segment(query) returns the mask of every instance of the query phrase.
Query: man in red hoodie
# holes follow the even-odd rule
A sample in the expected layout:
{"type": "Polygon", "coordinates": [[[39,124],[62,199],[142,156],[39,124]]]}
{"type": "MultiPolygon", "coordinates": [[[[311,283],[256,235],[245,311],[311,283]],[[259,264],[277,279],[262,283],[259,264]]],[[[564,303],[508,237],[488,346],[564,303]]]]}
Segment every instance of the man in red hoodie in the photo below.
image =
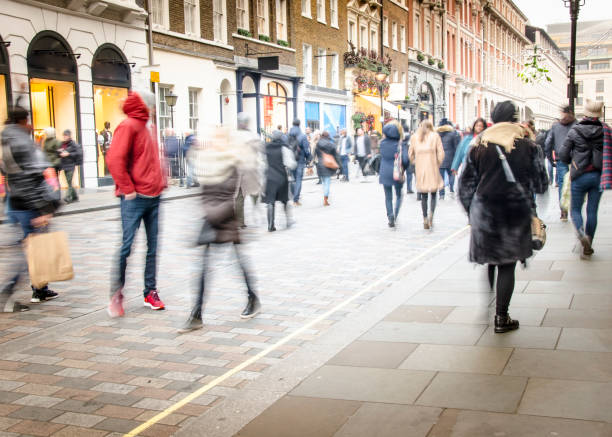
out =
{"type": "Polygon", "coordinates": [[[108,168],[116,184],[115,195],[120,198],[120,203],[122,226],[122,244],[112,270],[111,285],[111,299],[108,311],[111,317],[124,316],[123,295],[127,263],[133,241],[141,222],[144,222],[147,240],[147,250],[144,277],[144,305],[156,310],[164,310],[164,303],[160,300],[156,286],[156,258],[158,235],[158,224],[160,197],[167,183],[162,171],[157,142],[153,133],[155,130],[153,125],[149,125],[150,111],[155,106],[155,97],[147,91],[130,92],[122,108],[128,118],[120,123],[114,132],[113,143],[107,155],[108,168]]]}

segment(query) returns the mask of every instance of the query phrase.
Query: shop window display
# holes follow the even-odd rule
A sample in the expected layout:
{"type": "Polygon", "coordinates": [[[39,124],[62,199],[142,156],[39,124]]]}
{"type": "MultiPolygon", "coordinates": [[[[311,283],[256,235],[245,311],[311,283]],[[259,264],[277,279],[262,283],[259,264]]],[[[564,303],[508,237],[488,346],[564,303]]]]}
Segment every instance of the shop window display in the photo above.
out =
{"type": "Polygon", "coordinates": [[[106,155],[109,149],[112,145],[112,134],[117,126],[125,117],[121,107],[123,102],[127,96],[128,90],[124,88],[101,86],[94,85],[93,89],[94,93],[94,103],[95,121],[97,140],[97,159],[98,177],[103,177],[110,176],[105,161],[106,155]],[[106,132],[105,126],[108,122],[110,133],[106,132]]]}
{"type": "Polygon", "coordinates": [[[6,84],[6,76],[1,74],[0,75],[0,131],[4,124],[8,114],[7,113],[8,103],[7,99],[6,84]]]}
{"type": "Polygon", "coordinates": [[[268,95],[264,96],[263,105],[264,103],[264,130],[269,133],[276,129],[278,126],[282,126],[283,129],[287,129],[288,124],[287,105],[287,94],[285,88],[277,82],[270,82],[268,85],[268,95]]]}
{"type": "MultiPolygon", "coordinates": [[[[62,140],[61,134],[65,130],[70,130],[75,136],[77,131],[76,114],[75,85],[73,82],[68,82],[45,79],[34,78],[30,80],[30,90],[32,113],[32,121],[34,132],[34,137],[37,143],[42,144],[45,134],[44,129],[48,127],[54,127],[58,135],[58,139],[62,140]]],[[[80,176],[78,167],[74,174],[73,181],[73,187],[80,187],[80,176]]],[[[60,185],[65,189],[67,185],[63,171],[60,175],[60,185]]]]}

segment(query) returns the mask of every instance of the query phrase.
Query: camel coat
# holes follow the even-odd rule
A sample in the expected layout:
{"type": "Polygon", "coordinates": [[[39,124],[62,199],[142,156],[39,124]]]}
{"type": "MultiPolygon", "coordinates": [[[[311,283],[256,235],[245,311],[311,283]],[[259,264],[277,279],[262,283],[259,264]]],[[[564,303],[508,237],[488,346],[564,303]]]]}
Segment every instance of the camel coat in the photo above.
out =
{"type": "Polygon", "coordinates": [[[440,166],[444,159],[444,150],[440,136],[436,132],[427,134],[423,142],[419,141],[417,134],[412,135],[409,150],[409,159],[415,166],[416,187],[418,193],[434,193],[443,188],[444,183],[439,170],[440,166]]]}

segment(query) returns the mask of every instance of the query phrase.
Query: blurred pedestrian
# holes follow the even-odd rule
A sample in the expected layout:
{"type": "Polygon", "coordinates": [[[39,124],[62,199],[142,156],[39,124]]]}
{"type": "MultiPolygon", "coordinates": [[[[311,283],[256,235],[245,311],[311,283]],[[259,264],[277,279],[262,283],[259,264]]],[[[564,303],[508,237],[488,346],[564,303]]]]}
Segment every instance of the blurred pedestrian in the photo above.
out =
{"type": "Polygon", "coordinates": [[[169,128],[164,129],[163,141],[164,147],[163,149],[166,162],[169,167],[167,171],[170,178],[180,178],[181,174],[180,167],[180,142],[173,128],[169,128]]]}
{"type": "Polygon", "coordinates": [[[61,146],[61,142],[56,138],[56,131],[54,127],[48,127],[44,129],[45,135],[45,139],[43,145],[43,150],[46,156],[46,160],[50,163],[52,167],[58,175],[61,168],[61,159],[59,155],[59,150],[61,146]]]}
{"type": "Polygon", "coordinates": [[[560,221],[567,221],[568,217],[568,211],[564,210],[561,204],[563,181],[566,174],[569,170],[569,166],[560,159],[560,151],[571,128],[577,123],[573,112],[571,108],[568,106],[563,108],[560,120],[552,125],[545,142],[545,152],[546,156],[553,164],[556,168],[557,178],[556,182],[558,186],[558,194],[560,209],[560,221]]]}
{"type": "Polygon", "coordinates": [[[547,190],[547,175],[534,142],[524,136],[524,130],[517,122],[517,106],[511,101],[504,101],[495,107],[491,115],[494,124],[478,137],[475,145],[469,150],[466,165],[460,180],[460,200],[468,215],[471,228],[470,261],[498,267],[495,327],[495,333],[502,333],[519,328],[519,322],[510,318],[508,310],[515,283],[515,269],[517,261],[523,262],[533,254],[531,225],[532,217],[536,215],[534,192],[541,193],[547,190]],[[510,165],[504,169],[504,162],[510,165]]]}
{"type": "Polygon", "coordinates": [[[434,127],[430,120],[423,120],[416,132],[411,138],[409,150],[409,159],[415,166],[415,174],[417,191],[421,196],[421,202],[424,224],[424,229],[431,229],[433,225],[433,219],[437,201],[437,193],[444,187],[444,182],[439,169],[444,160],[445,154],[440,135],[434,131],[434,127]],[[430,203],[428,208],[428,199],[430,203]]]}
{"type": "Polygon", "coordinates": [[[161,194],[166,186],[166,181],[161,166],[154,125],[148,125],[150,114],[155,108],[155,96],[148,91],[130,91],[122,108],[127,117],[116,128],[113,143],[108,155],[108,168],[115,182],[115,195],[120,198],[120,206],[122,229],[122,244],[113,263],[111,282],[111,298],[108,310],[111,317],[124,316],[123,293],[126,277],[127,260],[130,254],[133,241],[142,221],[146,229],[147,249],[144,276],[144,305],[154,310],[162,310],[166,307],[159,296],[156,283],[157,267],[157,252],[159,225],[159,211],[161,194]]]}
{"type": "MultiPolygon", "coordinates": [[[[202,199],[205,212],[204,223],[197,243],[204,246],[204,257],[199,284],[194,306],[186,323],[180,332],[186,333],[203,327],[203,318],[202,314],[205,301],[206,285],[206,276],[208,268],[211,245],[231,243],[234,250],[246,284],[247,292],[247,304],[241,314],[241,318],[253,318],[260,310],[260,302],[254,289],[254,279],[248,269],[245,256],[239,248],[241,242],[239,228],[235,213],[234,197],[239,185],[240,174],[244,173],[243,167],[243,145],[237,143],[233,140],[227,127],[217,127],[210,145],[198,153],[197,175],[202,185],[202,199]]],[[[283,133],[277,129],[271,136],[282,139],[283,133]]]]}
{"type": "Polygon", "coordinates": [[[295,206],[301,206],[300,199],[304,169],[309,161],[311,160],[310,146],[306,136],[300,129],[300,119],[295,119],[289,133],[288,141],[289,143],[289,147],[294,151],[297,163],[297,166],[294,172],[294,178],[295,182],[293,192],[293,201],[295,206]]]}
{"type": "MultiPolygon", "coordinates": [[[[380,144],[381,162],[379,176],[379,183],[383,185],[385,197],[385,204],[389,227],[394,227],[399,213],[402,201],[402,194],[403,180],[395,180],[394,175],[394,165],[396,157],[399,153],[401,160],[402,150],[403,130],[398,121],[393,121],[386,124],[383,128],[383,133],[384,137],[380,144]],[[393,203],[393,189],[395,189],[396,201],[394,210],[393,203]]],[[[403,174],[399,176],[403,179],[403,174]]]]}
{"type": "MultiPolygon", "coordinates": [[[[18,105],[9,110],[8,118],[1,134],[0,163],[0,170],[6,179],[9,197],[7,201],[7,217],[11,224],[0,237],[2,249],[10,252],[8,258],[11,265],[7,267],[3,266],[3,275],[7,275],[8,279],[4,276],[0,296],[0,309],[5,312],[14,312],[27,311],[28,307],[13,299],[13,292],[21,276],[27,270],[27,264],[21,248],[23,240],[31,233],[44,231],[59,204],[59,192],[57,188],[53,189],[45,180],[44,172],[50,165],[43,152],[32,139],[32,128],[28,121],[29,112],[18,105]]],[[[40,302],[58,297],[57,293],[51,290],[46,285],[40,288],[32,288],[31,302],[40,302]]]]}
{"type": "Polygon", "coordinates": [[[474,123],[469,133],[465,134],[458,147],[452,162],[451,170],[454,175],[457,175],[461,166],[463,165],[467,156],[468,151],[475,138],[485,130],[487,126],[486,121],[482,118],[477,118],[474,123]]]}
{"type": "Polygon", "coordinates": [[[266,155],[267,163],[264,201],[267,205],[268,232],[272,232],[276,231],[275,222],[275,203],[278,201],[282,203],[286,218],[286,223],[287,227],[291,226],[290,212],[288,207],[289,193],[289,184],[286,163],[283,158],[283,148],[290,150],[288,145],[284,140],[284,134],[277,130],[272,133],[271,141],[266,144],[266,155]]]}
{"type": "MultiPolygon", "coordinates": [[[[311,163],[312,167],[317,168],[317,163],[316,152],[315,154],[317,144],[321,137],[321,131],[316,130],[310,135],[309,142],[311,154],[311,163]]],[[[317,185],[322,184],[322,180],[317,170],[317,185]]]]}
{"type": "Polygon", "coordinates": [[[233,140],[241,155],[243,164],[240,169],[239,180],[239,187],[236,199],[236,218],[240,227],[246,227],[244,211],[244,207],[245,197],[251,197],[254,208],[257,204],[261,192],[265,168],[264,145],[258,136],[249,130],[250,119],[247,113],[242,112],[238,114],[238,129],[234,134],[235,138],[233,140]]]}
{"type": "Polygon", "coordinates": [[[323,203],[324,206],[329,206],[329,196],[330,192],[331,178],[336,172],[339,167],[339,158],[334,145],[330,137],[329,132],[323,131],[316,147],[317,165],[317,170],[322,180],[324,200],[323,203]]]}
{"type": "MultiPolygon", "coordinates": [[[[439,169],[443,182],[444,182],[447,177],[450,190],[452,197],[454,194],[454,175],[451,170],[451,167],[455,154],[458,145],[461,140],[460,134],[453,127],[453,123],[443,117],[440,122],[437,131],[441,139],[444,151],[444,158],[439,169]]],[[[441,201],[445,198],[445,183],[439,192],[441,201]]]]}
{"type": "MultiPolygon", "coordinates": [[[[536,142],[540,147],[542,151],[546,152],[546,139],[550,130],[545,129],[541,129],[536,136],[536,142]]],[[[549,179],[549,185],[554,183],[554,168],[552,163],[550,159],[546,158],[547,163],[547,168],[549,179]]]]}
{"type": "Polygon", "coordinates": [[[404,168],[407,191],[406,189],[407,194],[413,194],[412,183],[414,175],[414,164],[410,160],[408,155],[411,133],[407,124],[402,124],[402,129],[404,133],[404,136],[402,140],[402,160],[404,168]]]}
{"type": "Polygon", "coordinates": [[[196,135],[193,131],[189,129],[184,132],[184,139],[182,147],[182,155],[183,155],[185,164],[186,182],[185,181],[186,188],[199,187],[199,183],[197,181],[194,176],[194,171],[193,166],[187,158],[192,147],[196,145],[197,139],[196,135]]]}
{"type": "Polygon", "coordinates": [[[67,203],[75,202],[79,200],[76,190],[74,188],[74,178],[76,166],[82,166],[83,158],[83,154],[82,147],[72,139],[72,132],[67,128],[63,133],[63,141],[58,150],[60,158],[60,165],[65,174],[66,179],[68,186],[67,194],[64,201],[67,203]]]}
{"type": "Polygon", "coordinates": [[[363,128],[359,127],[357,130],[354,142],[355,147],[354,152],[357,160],[359,164],[359,169],[356,174],[356,177],[359,177],[359,171],[361,171],[363,177],[367,180],[367,175],[364,170],[368,159],[371,158],[372,154],[371,140],[370,135],[365,135],[363,128]]]}
{"type": "Polygon", "coordinates": [[[571,193],[571,218],[583,248],[582,259],[589,259],[594,252],[592,246],[597,224],[599,203],[602,193],[600,188],[601,174],[603,167],[603,145],[604,139],[603,124],[600,120],[603,110],[603,102],[586,99],[586,103],[583,111],[586,116],[570,129],[558,156],[559,160],[570,167],[571,193]],[[587,197],[586,208],[586,224],[583,219],[582,208],[587,197]]]}
{"type": "Polygon", "coordinates": [[[353,141],[351,137],[347,135],[347,130],[343,128],[340,131],[340,135],[338,141],[337,150],[340,156],[342,167],[342,172],[344,182],[349,182],[349,167],[350,155],[353,149],[353,141]]]}

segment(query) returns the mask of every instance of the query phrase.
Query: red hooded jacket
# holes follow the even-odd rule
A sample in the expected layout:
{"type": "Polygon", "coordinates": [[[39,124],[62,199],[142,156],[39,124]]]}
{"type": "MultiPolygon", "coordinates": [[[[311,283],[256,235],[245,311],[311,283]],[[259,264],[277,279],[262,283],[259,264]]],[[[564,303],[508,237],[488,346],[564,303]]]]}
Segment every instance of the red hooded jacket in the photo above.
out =
{"type": "Polygon", "coordinates": [[[128,117],[118,125],[114,133],[112,145],[107,155],[107,165],[116,185],[115,196],[130,194],[134,192],[147,196],[159,196],[166,186],[166,180],[162,171],[157,142],[152,132],[147,125],[149,117],[149,110],[139,94],[134,92],[129,92],[128,96],[123,105],[123,110],[128,117]]]}

